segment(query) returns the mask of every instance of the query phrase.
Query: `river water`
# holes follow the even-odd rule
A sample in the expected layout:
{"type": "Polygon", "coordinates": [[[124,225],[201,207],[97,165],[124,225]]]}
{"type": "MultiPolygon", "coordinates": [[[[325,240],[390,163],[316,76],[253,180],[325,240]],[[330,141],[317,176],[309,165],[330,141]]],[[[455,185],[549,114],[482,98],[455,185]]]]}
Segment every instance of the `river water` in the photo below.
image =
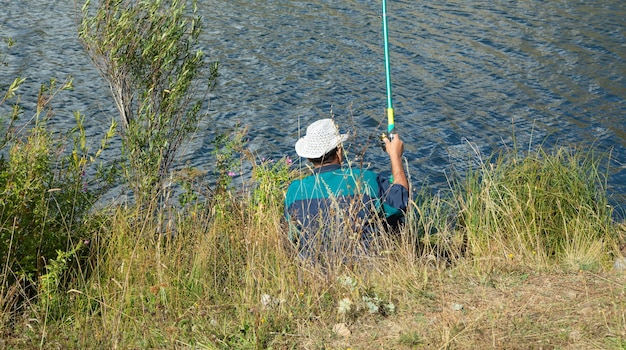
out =
{"type": "MultiPolygon", "coordinates": [[[[412,183],[417,187],[445,188],[448,177],[463,173],[469,164],[505,147],[530,148],[564,146],[594,147],[600,152],[611,152],[608,189],[613,203],[623,207],[626,188],[626,4],[623,0],[430,0],[387,0],[391,70],[396,126],[405,143],[405,154],[412,183]]],[[[186,145],[180,160],[203,170],[212,170],[212,139],[237,124],[249,126],[249,144],[260,158],[277,158],[288,155],[297,159],[293,145],[308,124],[319,118],[333,116],[344,131],[354,134],[347,147],[350,155],[381,171],[386,170],[385,155],[374,140],[385,128],[386,91],[380,1],[362,0],[261,1],[237,0],[199,0],[205,28],[201,45],[211,60],[220,61],[220,82],[210,98],[209,117],[193,140],[186,145]]],[[[82,50],[77,38],[74,2],[70,0],[26,1],[22,2],[1,0],[0,34],[18,41],[5,58],[8,65],[0,68],[0,83],[3,87],[18,74],[29,78],[21,93],[28,106],[28,94],[51,77],[62,79],[71,74],[76,89],[59,95],[54,105],[60,126],[73,126],[72,111],[79,110],[87,116],[88,133],[94,137],[101,136],[116,113],[105,83],[82,50]]]]}

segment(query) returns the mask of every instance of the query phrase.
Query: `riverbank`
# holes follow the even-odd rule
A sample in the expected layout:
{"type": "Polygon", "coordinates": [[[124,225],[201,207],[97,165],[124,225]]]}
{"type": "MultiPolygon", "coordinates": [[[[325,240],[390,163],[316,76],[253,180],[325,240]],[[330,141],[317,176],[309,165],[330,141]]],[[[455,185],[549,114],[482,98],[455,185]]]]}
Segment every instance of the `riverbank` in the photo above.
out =
{"type": "Polygon", "coordinates": [[[524,154],[509,152],[487,160],[452,187],[449,194],[431,195],[417,191],[401,235],[379,238],[376,253],[354,260],[339,257],[336,264],[322,268],[300,260],[286,236],[282,207],[285,185],[299,173],[286,159],[255,163],[250,183],[226,186],[219,192],[203,185],[204,174],[189,172],[181,173],[193,195],[181,206],[162,208],[109,207],[89,217],[92,234],[50,263],[37,292],[25,300],[18,284],[2,290],[2,345],[6,348],[104,348],[299,349],[508,348],[591,348],[622,349],[626,344],[626,272],[614,263],[621,257],[626,225],[614,221],[597,171],[600,160],[581,150],[558,149],[550,152],[539,150],[524,154]]]}

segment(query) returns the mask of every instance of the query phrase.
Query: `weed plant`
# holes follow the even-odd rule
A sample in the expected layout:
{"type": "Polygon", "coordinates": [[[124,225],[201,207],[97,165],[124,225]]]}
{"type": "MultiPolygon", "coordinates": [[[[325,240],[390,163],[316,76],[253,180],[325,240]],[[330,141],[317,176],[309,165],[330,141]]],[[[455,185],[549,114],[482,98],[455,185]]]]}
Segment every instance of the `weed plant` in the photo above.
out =
{"type": "Polygon", "coordinates": [[[101,147],[94,152],[87,146],[83,116],[79,113],[75,113],[76,127],[65,134],[54,133],[46,126],[52,116],[48,103],[58,92],[71,88],[71,79],[58,86],[55,80],[40,88],[36,110],[31,119],[19,121],[23,111],[16,93],[24,79],[18,77],[5,94],[0,104],[13,103],[10,114],[4,117],[3,131],[4,139],[0,161],[0,228],[0,261],[3,271],[3,287],[20,279],[26,284],[36,281],[45,271],[46,262],[57,257],[57,250],[65,251],[70,250],[88,236],[84,219],[88,215],[93,203],[108,187],[112,176],[103,168],[97,169],[100,154],[106,147],[115,127],[114,123],[102,140],[101,147]],[[88,172],[94,176],[88,177],[88,172]]]}

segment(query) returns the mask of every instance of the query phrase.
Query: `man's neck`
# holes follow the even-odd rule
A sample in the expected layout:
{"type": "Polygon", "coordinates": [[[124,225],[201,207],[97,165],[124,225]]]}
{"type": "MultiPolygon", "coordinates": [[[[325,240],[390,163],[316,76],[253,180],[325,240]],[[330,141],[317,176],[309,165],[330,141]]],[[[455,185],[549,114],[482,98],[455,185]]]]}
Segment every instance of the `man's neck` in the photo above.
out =
{"type": "Polygon", "coordinates": [[[336,164],[340,164],[342,163],[338,160],[335,160],[335,161],[327,163],[324,163],[314,164],[314,168],[320,168],[322,167],[331,165],[336,164]]]}

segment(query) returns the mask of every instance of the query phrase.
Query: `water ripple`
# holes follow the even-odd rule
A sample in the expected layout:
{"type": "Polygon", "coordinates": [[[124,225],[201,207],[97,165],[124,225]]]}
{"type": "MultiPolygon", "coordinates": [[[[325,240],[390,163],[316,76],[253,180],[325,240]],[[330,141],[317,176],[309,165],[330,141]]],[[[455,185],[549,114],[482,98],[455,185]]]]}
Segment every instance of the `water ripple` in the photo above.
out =
{"type": "MultiPolygon", "coordinates": [[[[531,0],[527,1],[499,0],[396,0],[387,2],[392,85],[397,127],[406,143],[406,154],[416,187],[424,180],[445,188],[448,175],[463,172],[477,151],[487,154],[501,147],[512,147],[514,142],[526,149],[542,144],[587,144],[612,153],[611,191],[626,195],[626,78],[626,3],[620,0],[586,1],[531,0]]],[[[346,131],[355,134],[349,145],[355,157],[365,148],[364,159],[376,169],[385,169],[384,155],[372,140],[383,128],[386,97],[379,2],[360,0],[333,1],[329,0],[289,1],[200,0],[205,26],[201,47],[211,58],[221,62],[221,77],[217,90],[210,96],[210,118],[185,150],[182,160],[205,170],[212,167],[211,142],[216,134],[238,123],[250,125],[250,143],[261,157],[295,156],[293,145],[303,128],[314,119],[334,115],[346,131]]],[[[68,74],[74,75],[77,87],[55,106],[62,122],[70,123],[72,110],[81,110],[90,117],[89,134],[100,135],[115,112],[105,83],[92,66],[77,41],[73,3],[59,0],[33,3],[27,7],[16,1],[4,6],[3,34],[15,38],[19,45],[7,55],[10,70],[0,72],[2,83],[19,74],[28,75],[30,87],[35,87],[53,76],[61,79],[68,74]]]]}

